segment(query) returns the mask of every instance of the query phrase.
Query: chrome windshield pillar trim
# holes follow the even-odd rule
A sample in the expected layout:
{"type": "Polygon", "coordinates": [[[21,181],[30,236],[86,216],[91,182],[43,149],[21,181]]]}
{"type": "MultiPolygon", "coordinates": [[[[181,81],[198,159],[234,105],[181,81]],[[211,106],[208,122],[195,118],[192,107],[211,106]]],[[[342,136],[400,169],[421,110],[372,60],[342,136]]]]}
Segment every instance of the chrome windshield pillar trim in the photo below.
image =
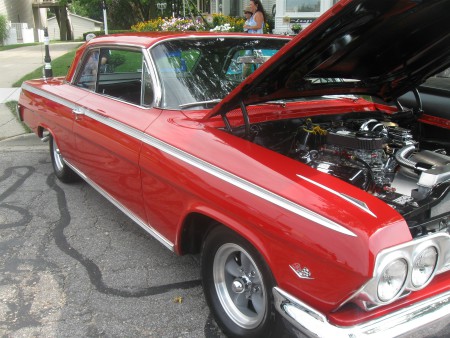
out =
{"type": "Polygon", "coordinates": [[[159,233],[152,227],[148,224],[147,224],[140,218],[119,202],[107,192],[87,177],[84,173],[64,159],[64,162],[90,185],[98,192],[109,201],[119,209],[145,231],[160,242],[167,248],[172,251],[174,251],[174,244],[167,239],[159,233]]]}
{"type": "Polygon", "coordinates": [[[331,324],[323,314],[302,302],[278,287],[273,287],[273,293],[276,310],[290,323],[298,330],[310,337],[326,337],[345,338],[372,337],[377,338],[394,337],[399,336],[448,316],[450,317],[450,291],[446,292],[404,308],[379,318],[350,327],[342,327],[331,324]]]}

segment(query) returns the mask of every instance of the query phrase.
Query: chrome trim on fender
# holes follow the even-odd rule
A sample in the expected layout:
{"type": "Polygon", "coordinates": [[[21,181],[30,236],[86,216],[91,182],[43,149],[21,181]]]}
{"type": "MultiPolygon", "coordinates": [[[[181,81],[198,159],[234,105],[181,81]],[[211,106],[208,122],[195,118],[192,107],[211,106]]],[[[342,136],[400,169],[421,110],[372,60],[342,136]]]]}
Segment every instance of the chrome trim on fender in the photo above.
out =
{"type": "Polygon", "coordinates": [[[438,320],[450,315],[450,291],[443,293],[373,320],[349,327],[342,327],[331,324],[323,314],[292,296],[278,287],[273,287],[273,293],[276,310],[297,329],[311,337],[322,337],[326,338],[330,337],[339,338],[378,337],[382,338],[399,336],[438,320]]]}
{"type": "Polygon", "coordinates": [[[77,108],[79,106],[74,103],[68,100],[62,98],[54,94],[49,93],[43,90],[35,88],[25,83],[23,83],[21,87],[22,89],[30,92],[34,94],[39,95],[50,100],[67,107],[73,110],[77,108]]]}
{"type": "Polygon", "coordinates": [[[377,217],[368,207],[365,203],[345,194],[343,194],[321,184],[315,181],[303,176],[299,174],[296,176],[306,181],[335,195],[341,198],[355,206],[374,217],[377,218],[377,217]]]}
{"type": "MultiPolygon", "coordinates": [[[[113,119],[107,116],[102,115],[83,107],[80,107],[85,116],[89,117],[114,129],[141,141],[148,145],[153,147],[178,159],[233,185],[278,206],[330,229],[337,232],[350,236],[356,237],[356,234],[336,222],[268,190],[220,168],[156,138],[145,133],[113,119]]],[[[55,96],[42,90],[33,89],[33,92],[49,99],[54,100],[55,96]]],[[[71,104],[69,107],[73,110],[80,106],[71,104]]],[[[61,98],[58,103],[65,105],[63,102],[69,102],[61,98]]]]}
{"type": "Polygon", "coordinates": [[[136,215],[118,201],[108,193],[90,179],[81,171],[77,168],[64,159],[64,162],[81,177],[90,185],[109,201],[119,209],[144,230],[149,234],[160,242],[166,247],[172,251],[174,251],[174,244],[167,239],[154,229],[154,228],[147,224],[136,215]]]}
{"type": "Polygon", "coordinates": [[[98,114],[91,112],[86,112],[86,115],[119,131],[129,135],[184,162],[189,164],[220,179],[263,199],[274,204],[333,230],[351,236],[356,236],[353,232],[327,218],[301,206],[285,198],[222,169],[212,164],[198,158],[188,153],[147,134],[130,127],[119,122],[98,114]]]}

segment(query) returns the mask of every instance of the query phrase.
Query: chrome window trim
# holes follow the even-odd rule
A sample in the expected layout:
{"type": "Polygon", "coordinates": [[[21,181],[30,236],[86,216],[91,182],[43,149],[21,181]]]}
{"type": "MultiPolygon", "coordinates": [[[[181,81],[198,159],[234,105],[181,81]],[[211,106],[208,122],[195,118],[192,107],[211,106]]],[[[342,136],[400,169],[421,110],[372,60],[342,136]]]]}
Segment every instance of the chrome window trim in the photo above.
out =
{"type": "Polygon", "coordinates": [[[144,58],[148,68],[149,74],[152,79],[152,83],[154,92],[154,100],[153,98],[154,107],[160,107],[162,98],[162,90],[161,83],[158,76],[157,77],[156,65],[150,55],[149,49],[143,49],[144,58]]]}
{"type": "MultiPolygon", "coordinates": [[[[85,61],[87,54],[94,50],[98,49],[99,50],[105,48],[112,49],[116,49],[141,52],[142,54],[143,49],[142,47],[133,45],[121,44],[113,44],[109,43],[107,44],[97,44],[90,46],[87,47],[85,51],[84,51],[81,59],[79,63],[78,63],[73,76],[70,81],[70,84],[75,86],[79,88],[83,88],[77,86],[76,83],[78,80],[79,76],[81,76],[81,66],[84,66],[85,61]]],[[[92,92],[94,91],[90,91],[88,92],[92,92]]]]}
{"type": "MultiPolygon", "coordinates": [[[[336,222],[302,206],[236,175],[226,171],[214,165],[143,132],[122,123],[109,117],[101,115],[83,107],[76,105],[76,108],[82,110],[83,114],[114,129],[134,138],[141,141],[146,144],[174,157],[188,164],[214,176],[230,184],[271,203],[332,230],[349,236],[356,237],[356,234],[336,222]]],[[[33,92],[42,96],[50,100],[54,100],[55,96],[44,91],[33,88],[33,92]]],[[[61,98],[60,103],[70,102],[61,98]]],[[[73,104],[69,106],[74,109],[73,104]]]]}
{"type": "Polygon", "coordinates": [[[96,91],[98,81],[98,77],[96,78],[95,83],[95,89],[93,90],[83,87],[80,86],[76,84],[80,79],[82,75],[82,70],[86,64],[87,63],[87,59],[89,55],[92,51],[98,50],[100,52],[101,47],[97,46],[93,46],[91,47],[86,49],[83,54],[81,58],[79,63],[78,63],[73,76],[70,82],[68,82],[72,85],[85,90],[86,91],[90,93],[95,93],[96,91]]]}

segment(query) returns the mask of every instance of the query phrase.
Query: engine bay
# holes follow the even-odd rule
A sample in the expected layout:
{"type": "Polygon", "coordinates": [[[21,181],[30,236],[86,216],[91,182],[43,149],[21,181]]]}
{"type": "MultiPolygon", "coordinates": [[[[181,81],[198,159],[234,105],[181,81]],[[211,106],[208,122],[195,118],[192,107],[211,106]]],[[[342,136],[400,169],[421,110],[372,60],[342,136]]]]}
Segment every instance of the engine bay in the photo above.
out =
{"type": "Polygon", "coordinates": [[[250,125],[249,138],[252,142],[282,154],[349,183],[377,197],[398,211],[406,220],[414,238],[438,231],[448,231],[450,220],[450,157],[445,149],[422,149],[414,123],[405,127],[387,115],[380,112],[369,113],[365,112],[270,121],[250,125]]]}

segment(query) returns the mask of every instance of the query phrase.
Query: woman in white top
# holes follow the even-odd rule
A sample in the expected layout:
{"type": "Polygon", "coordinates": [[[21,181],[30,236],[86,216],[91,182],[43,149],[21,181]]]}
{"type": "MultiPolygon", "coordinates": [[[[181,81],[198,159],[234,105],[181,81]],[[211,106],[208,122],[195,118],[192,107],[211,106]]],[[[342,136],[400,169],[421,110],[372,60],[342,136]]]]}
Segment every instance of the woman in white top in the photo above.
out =
{"type": "Polygon", "coordinates": [[[249,23],[244,25],[244,30],[247,30],[249,34],[250,33],[258,33],[262,34],[263,32],[264,25],[266,20],[266,15],[260,0],[250,0],[249,7],[250,7],[253,14],[251,18],[247,21],[249,23]]]}

